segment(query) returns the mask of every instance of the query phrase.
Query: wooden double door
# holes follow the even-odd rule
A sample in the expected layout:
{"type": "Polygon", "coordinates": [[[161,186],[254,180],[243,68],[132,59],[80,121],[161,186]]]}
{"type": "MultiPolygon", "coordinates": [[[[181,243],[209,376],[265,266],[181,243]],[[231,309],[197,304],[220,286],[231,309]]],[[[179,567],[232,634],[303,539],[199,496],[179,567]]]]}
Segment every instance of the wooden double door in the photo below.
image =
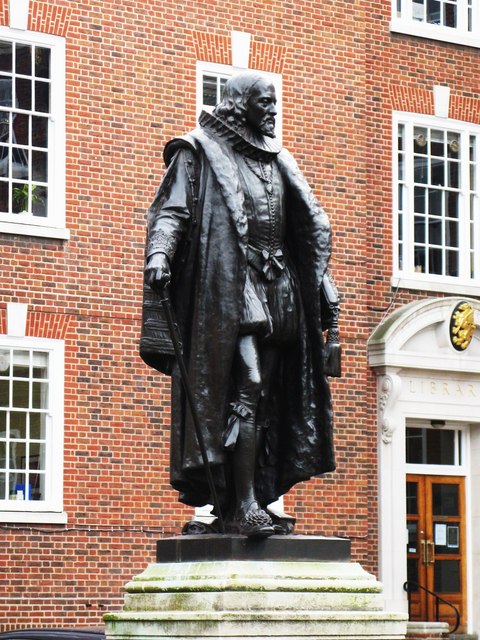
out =
{"type": "Polygon", "coordinates": [[[438,608],[438,619],[453,626],[456,620],[455,612],[441,601],[437,603],[435,597],[422,589],[411,585],[416,583],[454,605],[459,610],[461,623],[459,631],[464,631],[466,623],[466,547],[465,522],[465,483],[463,477],[418,475],[408,475],[406,491],[407,495],[407,527],[408,533],[407,556],[407,577],[410,582],[410,619],[414,621],[436,621],[438,608]]]}

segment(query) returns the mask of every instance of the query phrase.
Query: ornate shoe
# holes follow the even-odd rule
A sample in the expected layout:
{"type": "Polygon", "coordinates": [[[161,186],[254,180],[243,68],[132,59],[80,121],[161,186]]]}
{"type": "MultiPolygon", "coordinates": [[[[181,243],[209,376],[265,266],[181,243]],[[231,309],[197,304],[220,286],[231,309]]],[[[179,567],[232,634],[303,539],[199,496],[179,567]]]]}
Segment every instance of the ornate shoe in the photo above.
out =
{"type": "Polygon", "coordinates": [[[265,538],[274,535],[275,531],[270,517],[263,509],[251,509],[242,517],[240,521],[233,521],[229,526],[229,531],[252,538],[265,538]]]}

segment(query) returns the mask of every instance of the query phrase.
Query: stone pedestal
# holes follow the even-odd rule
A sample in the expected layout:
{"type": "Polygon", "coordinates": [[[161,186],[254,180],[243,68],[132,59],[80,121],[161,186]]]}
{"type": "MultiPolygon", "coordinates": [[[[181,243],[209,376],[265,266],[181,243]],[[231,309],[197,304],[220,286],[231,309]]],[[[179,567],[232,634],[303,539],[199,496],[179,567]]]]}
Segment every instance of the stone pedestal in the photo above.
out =
{"type": "Polygon", "coordinates": [[[266,638],[298,640],[336,640],[342,638],[369,640],[377,639],[394,640],[405,638],[407,615],[383,611],[382,586],[376,579],[350,560],[348,540],[306,536],[273,537],[262,541],[252,541],[245,537],[205,536],[187,536],[158,541],[157,561],[127,584],[124,611],[105,615],[107,639],[112,640],[191,640],[203,638],[231,640],[262,640],[266,638]]]}
{"type": "Polygon", "coordinates": [[[407,625],[407,633],[406,638],[410,640],[443,640],[448,639],[450,635],[449,630],[450,628],[448,624],[443,622],[409,622],[407,625]]]}

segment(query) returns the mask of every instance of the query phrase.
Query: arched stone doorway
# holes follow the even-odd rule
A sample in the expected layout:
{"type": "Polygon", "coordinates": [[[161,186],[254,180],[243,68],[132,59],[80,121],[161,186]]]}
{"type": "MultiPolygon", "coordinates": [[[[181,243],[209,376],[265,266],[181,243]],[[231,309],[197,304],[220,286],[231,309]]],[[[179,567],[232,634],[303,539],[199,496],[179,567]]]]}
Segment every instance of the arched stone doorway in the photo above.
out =
{"type": "MultiPolygon", "coordinates": [[[[469,298],[449,297],[413,302],[397,310],[374,331],[368,343],[369,363],[377,375],[379,446],[380,576],[385,588],[386,605],[389,610],[407,610],[407,600],[403,585],[408,578],[428,581],[429,587],[452,591],[452,598],[459,605],[465,630],[480,632],[480,538],[471,534],[480,525],[480,330],[480,302],[469,298]],[[449,508],[463,511],[459,516],[442,513],[449,509],[436,501],[435,495],[457,494],[457,506],[449,508]],[[460,329],[455,325],[466,318],[475,323],[464,335],[470,337],[468,344],[453,344],[452,337],[458,338],[460,329]]],[[[427,597],[422,603],[419,595],[414,616],[427,619],[433,614],[427,597]]]]}

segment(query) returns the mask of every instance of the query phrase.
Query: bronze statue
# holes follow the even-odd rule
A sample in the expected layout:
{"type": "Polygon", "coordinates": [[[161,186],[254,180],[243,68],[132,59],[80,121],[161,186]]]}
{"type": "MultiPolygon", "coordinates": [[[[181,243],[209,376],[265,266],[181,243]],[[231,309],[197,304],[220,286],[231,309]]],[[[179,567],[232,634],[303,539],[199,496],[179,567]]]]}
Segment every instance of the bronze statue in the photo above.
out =
{"type": "Polygon", "coordinates": [[[331,248],[331,226],[291,155],[275,141],[276,96],[274,86],[254,72],[234,76],[227,82],[222,101],[211,114],[202,111],[197,129],[166,144],[164,155],[168,168],[148,214],[144,310],[141,355],[147,364],[172,376],[171,482],[185,504],[199,506],[213,502],[166,324],[160,300],[168,294],[173,307],[190,386],[193,394],[214,481],[227,532],[262,538],[278,532],[267,506],[297,483],[334,469],[331,398],[327,375],[339,375],[338,296],[327,269],[331,248]],[[326,344],[323,332],[328,330],[326,344]]]}

